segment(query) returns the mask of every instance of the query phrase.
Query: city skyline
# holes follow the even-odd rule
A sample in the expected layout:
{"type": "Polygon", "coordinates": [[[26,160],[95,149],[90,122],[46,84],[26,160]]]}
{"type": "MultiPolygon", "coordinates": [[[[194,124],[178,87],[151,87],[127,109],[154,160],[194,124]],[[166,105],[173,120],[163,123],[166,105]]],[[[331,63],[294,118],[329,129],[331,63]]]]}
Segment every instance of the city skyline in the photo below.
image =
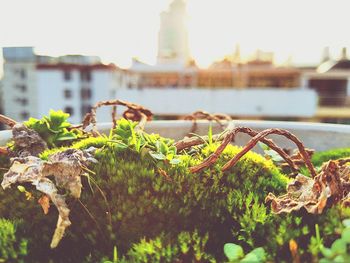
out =
{"type": "MultiPolygon", "coordinates": [[[[344,26],[350,22],[350,18],[346,15],[347,5],[346,1],[282,1],[269,0],[269,1],[187,0],[189,43],[190,53],[200,67],[204,67],[234,52],[234,47],[239,43],[243,57],[259,49],[275,52],[276,63],[282,63],[292,56],[294,64],[316,64],[321,60],[322,50],[325,46],[329,46],[333,58],[339,57],[341,46],[350,47],[350,42],[345,35],[344,26]]],[[[4,37],[0,42],[0,46],[35,46],[37,54],[56,56],[68,54],[96,55],[101,57],[104,62],[112,62],[124,68],[130,67],[132,57],[137,57],[142,61],[151,64],[156,63],[158,45],[157,40],[161,12],[167,10],[171,0],[152,0],[152,4],[148,1],[133,0],[127,1],[53,1],[49,2],[40,0],[22,2],[17,0],[3,0],[2,5],[6,11],[0,18],[0,31],[4,37]],[[14,21],[13,13],[18,17],[14,21]]]]}

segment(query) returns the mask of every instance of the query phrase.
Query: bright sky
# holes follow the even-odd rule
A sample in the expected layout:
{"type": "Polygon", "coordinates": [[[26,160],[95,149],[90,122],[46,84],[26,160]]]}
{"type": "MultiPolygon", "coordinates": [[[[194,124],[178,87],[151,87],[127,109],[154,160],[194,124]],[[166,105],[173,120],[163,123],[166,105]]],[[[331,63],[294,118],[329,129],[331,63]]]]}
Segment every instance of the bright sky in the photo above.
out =
{"type": "MultiPolygon", "coordinates": [[[[189,20],[189,37],[191,53],[200,66],[205,66],[229,53],[232,53],[236,44],[240,44],[242,55],[248,55],[258,48],[275,52],[276,61],[281,63],[293,55],[293,62],[299,64],[318,63],[324,46],[330,46],[332,55],[339,56],[341,47],[346,45],[350,50],[350,17],[349,12],[350,2],[346,0],[207,0],[187,0],[189,20]]],[[[106,62],[113,62],[122,67],[128,67],[133,56],[148,63],[155,63],[157,51],[157,37],[159,26],[159,13],[167,8],[171,0],[25,0],[0,0],[0,46],[34,46],[38,54],[57,56],[57,55],[74,54],[99,55],[106,62]]]]}

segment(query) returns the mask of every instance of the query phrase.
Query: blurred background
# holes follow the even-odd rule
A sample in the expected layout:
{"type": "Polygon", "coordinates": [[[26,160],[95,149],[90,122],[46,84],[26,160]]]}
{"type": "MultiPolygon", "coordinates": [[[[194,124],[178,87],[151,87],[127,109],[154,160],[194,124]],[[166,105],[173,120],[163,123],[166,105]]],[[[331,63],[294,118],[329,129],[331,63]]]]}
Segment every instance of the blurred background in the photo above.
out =
{"type": "MultiPolygon", "coordinates": [[[[350,61],[346,50],[350,47],[350,39],[347,27],[350,23],[347,1],[251,0],[92,0],[34,0],[30,1],[2,0],[0,22],[0,112],[18,121],[23,121],[31,117],[39,118],[48,113],[50,109],[61,109],[70,114],[70,121],[78,124],[95,103],[102,100],[121,99],[144,105],[153,111],[157,119],[179,119],[197,110],[203,110],[213,113],[225,113],[236,119],[282,120],[338,123],[350,124],[350,61]]],[[[98,116],[99,122],[110,121],[110,109],[100,109],[98,116]]]]}

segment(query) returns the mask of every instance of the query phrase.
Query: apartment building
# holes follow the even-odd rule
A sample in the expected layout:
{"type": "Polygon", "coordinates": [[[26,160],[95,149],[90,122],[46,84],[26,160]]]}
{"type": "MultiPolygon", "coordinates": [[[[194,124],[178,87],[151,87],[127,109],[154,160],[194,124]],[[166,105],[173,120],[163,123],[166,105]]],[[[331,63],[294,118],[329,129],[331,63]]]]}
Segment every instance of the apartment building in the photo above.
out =
{"type": "MultiPolygon", "coordinates": [[[[70,114],[70,121],[74,123],[80,123],[83,117],[97,101],[115,98],[116,90],[123,85],[123,78],[122,71],[113,64],[105,65],[96,57],[92,57],[76,55],[72,56],[65,56],[56,58],[44,56],[39,56],[35,54],[32,47],[3,48],[4,61],[3,95],[4,107],[4,114],[16,120],[21,121],[28,119],[29,116],[40,117],[48,113],[49,109],[61,109],[70,114]]],[[[110,120],[109,109],[101,109],[98,113],[98,120],[103,121],[110,120]]]]}

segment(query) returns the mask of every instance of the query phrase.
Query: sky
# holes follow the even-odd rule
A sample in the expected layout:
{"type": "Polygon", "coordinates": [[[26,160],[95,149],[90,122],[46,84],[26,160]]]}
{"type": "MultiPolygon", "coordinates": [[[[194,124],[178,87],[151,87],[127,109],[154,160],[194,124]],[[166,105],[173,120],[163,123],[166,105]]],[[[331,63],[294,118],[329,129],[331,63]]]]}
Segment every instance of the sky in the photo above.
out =
{"type": "MultiPolygon", "coordinates": [[[[258,49],[274,52],[276,63],[282,63],[291,57],[294,64],[316,64],[320,61],[323,48],[329,46],[333,57],[337,58],[343,46],[350,48],[350,17],[349,13],[350,1],[344,0],[187,0],[189,43],[191,54],[199,66],[204,67],[234,51],[235,45],[240,44],[242,56],[246,56],[258,49]]],[[[159,28],[160,12],[166,10],[171,0],[0,0],[0,47],[9,46],[34,46],[37,54],[56,56],[68,54],[99,55],[105,62],[112,62],[123,68],[130,67],[132,57],[136,57],[144,62],[152,64],[156,63],[157,45],[157,36],[159,28]]]]}

